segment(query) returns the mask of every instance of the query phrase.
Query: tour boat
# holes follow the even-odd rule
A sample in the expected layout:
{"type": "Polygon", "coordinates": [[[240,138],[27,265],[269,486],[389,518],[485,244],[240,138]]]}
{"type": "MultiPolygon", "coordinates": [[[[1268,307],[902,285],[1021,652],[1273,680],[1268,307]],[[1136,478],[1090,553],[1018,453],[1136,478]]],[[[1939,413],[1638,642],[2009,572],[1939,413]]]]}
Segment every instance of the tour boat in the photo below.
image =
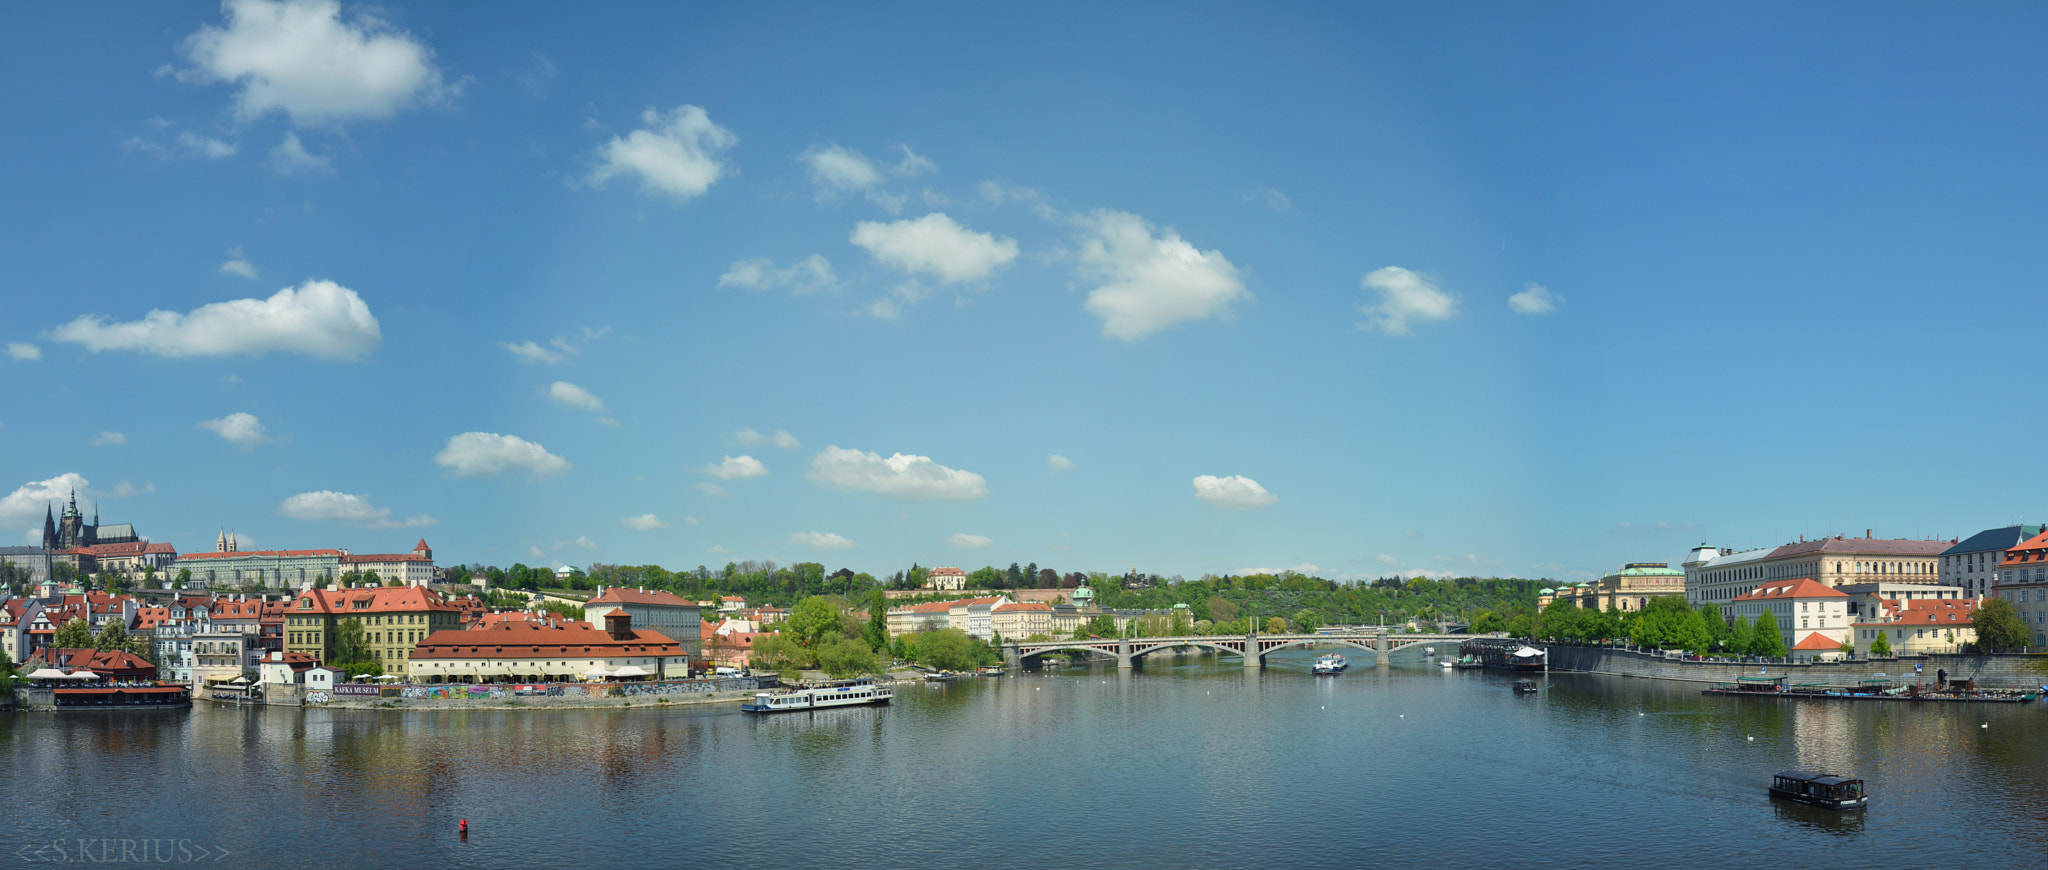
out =
{"type": "Polygon", "coordinates": [[[1335,653],[1325,655],[1316,660],[1313,667],[1313,673],[1317,675],[1338,675],[1348,668],[1348,661],[1344,655],[1335,653]]]}
{"type": "Polygon", "coordinates": [[[1513,685],[1513,691],[1517,694],[1533,694],[1539,691],[1537,683],[1533,680],[1523,679],[1521,680],[1516,680],[1513,685]]]}
{"type": "Polygon", "coordinates": [[[830,681],[778,693],[762,692],[756,694],[752,700],[741,705],[742,711],[754,713],[771,713],[873,704],[888,704],[893,696],[892,687],[864,678],[853,680],[830,681]]]}
{"type": "Polygon", "coordinates": [[[925,673],[923,678],[927,682],[949,682],[961,680],[968,678],[970,674],[942,670],[938,671],[925,673]]]}
{"type": "Polygon", "coordinates": [[[1770,796],[1813,806],[1836,810],[1861,809],[1868,801],[1863,780],[1840,777],[1824,773],[1801,771],[1783,771],[1776,774],[1769,790],[1770,796]]]}
{"type": "Polygon", "coordinates": [[[1484,667],[1484,662],[1474,655],[1465,655],[1456,661],[1455,666],[1458,669],[1476,669],[1484,667]]]}

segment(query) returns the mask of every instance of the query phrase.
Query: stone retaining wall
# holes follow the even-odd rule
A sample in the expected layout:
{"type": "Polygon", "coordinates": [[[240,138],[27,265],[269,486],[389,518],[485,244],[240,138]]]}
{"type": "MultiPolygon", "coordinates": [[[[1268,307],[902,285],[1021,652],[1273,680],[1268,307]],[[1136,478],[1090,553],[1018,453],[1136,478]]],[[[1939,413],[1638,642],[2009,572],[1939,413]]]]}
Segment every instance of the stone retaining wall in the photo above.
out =
{"type": "Polygon", "coordinates": [[[1814,683],[1836,686],[1852,686],[1881,673],[1896,684],[1922,683],[1933,685],[1938,670],[1946,670],[1950,679],[1974,680],[1979,688],[2036,688],[2048,684],[2048,656],[2016,654],[1984,655],[1936,654],[1834,663],[1826,662],[1760,665],[1756,663],[1700,662],[1665,659],[1661,654],[1600,647],[1589,647],[1555,644],[1535,644],[1549,650],[1550,669],[1704,683],[1731,683],[1741,676],[1756,676],[1761,668],[1770,676],[1785,676],[1789,684],[1814,683]],[[1916,679],[1915,665],[1922,669],[1916,679]]]}

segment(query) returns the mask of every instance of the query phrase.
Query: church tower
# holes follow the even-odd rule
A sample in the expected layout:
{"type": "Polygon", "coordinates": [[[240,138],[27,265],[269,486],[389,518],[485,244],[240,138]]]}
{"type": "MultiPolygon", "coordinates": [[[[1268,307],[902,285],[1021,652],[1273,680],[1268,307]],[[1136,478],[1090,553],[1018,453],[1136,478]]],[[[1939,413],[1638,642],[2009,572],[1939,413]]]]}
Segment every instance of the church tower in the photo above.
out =
{"type": "Polygon", "coordinates": [[[42,548],[46,551],[51,551],[59,549],[59,544],[57,528],[52,507],[46,504],[46,518],[43,533],[42,548]]]}

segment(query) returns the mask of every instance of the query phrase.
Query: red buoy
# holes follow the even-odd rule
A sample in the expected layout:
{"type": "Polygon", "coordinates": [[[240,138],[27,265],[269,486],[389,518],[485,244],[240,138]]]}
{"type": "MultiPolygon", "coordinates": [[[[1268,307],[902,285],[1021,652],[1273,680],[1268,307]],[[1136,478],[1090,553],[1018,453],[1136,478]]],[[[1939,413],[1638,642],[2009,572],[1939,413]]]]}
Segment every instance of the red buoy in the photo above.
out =
{"type": "Polygon", "coordinates": [[[459,821],[459,831],[462,838],[466,839],[468,832],[468,821],[465,819],[459,821]]]}

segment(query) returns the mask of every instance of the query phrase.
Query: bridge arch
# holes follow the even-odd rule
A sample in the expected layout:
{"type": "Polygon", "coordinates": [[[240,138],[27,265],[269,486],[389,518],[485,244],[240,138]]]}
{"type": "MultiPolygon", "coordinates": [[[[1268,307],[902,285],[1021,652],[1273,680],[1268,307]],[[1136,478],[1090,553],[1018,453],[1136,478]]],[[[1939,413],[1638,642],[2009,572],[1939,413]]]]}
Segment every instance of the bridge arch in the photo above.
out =
{"type": "MultiPolygon", "coordinates": [[[[1152,642],[1132,641],[1129,656],[1134,660],[1159,650],[1190,646],[1201,647],[1234,655],[1244,655],[1244,640],[1237,639],[1235,645],[1210,639],[1189,637],[1160,639],[1152,642]]],[[[1149,641],[1153,639],[1143,639],[1149,641]]]]}

